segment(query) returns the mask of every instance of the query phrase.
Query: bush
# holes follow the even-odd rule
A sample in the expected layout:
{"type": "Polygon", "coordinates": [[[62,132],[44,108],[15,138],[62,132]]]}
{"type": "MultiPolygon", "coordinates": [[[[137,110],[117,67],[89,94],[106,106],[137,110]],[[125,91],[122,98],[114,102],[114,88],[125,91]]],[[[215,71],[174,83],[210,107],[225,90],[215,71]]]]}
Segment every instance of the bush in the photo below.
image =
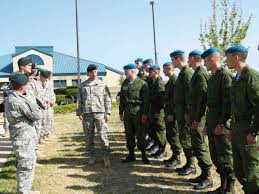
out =
{"type": "MultiPolygon", "coordinates": [[[[63,101],[67,100],[70,101],[71,99],[76,100],[78,91],[78,88],[74,86],[70,86],[66,88],[58,88],[54,90],[55,94],[57,95],[61,95],[66,96],[66,99],[65,100],[61,100],[63,101]]],[[[60,104],[59,102],[58,104],[60,104]]]]}
{"type": "Polygon", "coordinates": [[[56,102],[59,106],[62,101],[66,101],[67,100],[66,95],[62,95],[64,94],[60,95],[57,95],[56,98],[56,102]]]}
{"type": "Polygon", "coordinates": [[[54,109],[55,114],[62,114],[74,112],[76,111],[76,103],[72,103],[74,104],[69,104],[61,106],[55,106],[54,109]]]}

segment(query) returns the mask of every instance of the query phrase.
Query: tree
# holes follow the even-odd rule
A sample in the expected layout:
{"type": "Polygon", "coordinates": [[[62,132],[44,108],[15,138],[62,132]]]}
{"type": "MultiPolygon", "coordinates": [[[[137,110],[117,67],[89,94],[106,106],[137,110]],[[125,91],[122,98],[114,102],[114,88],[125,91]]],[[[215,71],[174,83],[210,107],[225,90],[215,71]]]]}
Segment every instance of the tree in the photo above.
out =
{"type": "Polygon", "coordinates": [[[225,50],[230,46],[234,44],[239,44],[245,39],[246,35],[251,23],[252,13],[246,20],[243,18],[242,9],[238,5],[236,0],[233,1],[232,6],[228,0],[220,0],[220,4],[218,4],[218,0],[211,0],[212,10],[212,16],[210,16],[208,21],[204,23],[201,23],[199,39],[204,50],[205,50],[209,47],[216,47],[221,50],[222,60],[226,59],[225,58],[225,50]],[[218,13],[221,13],[219,18],[218,13]]]}

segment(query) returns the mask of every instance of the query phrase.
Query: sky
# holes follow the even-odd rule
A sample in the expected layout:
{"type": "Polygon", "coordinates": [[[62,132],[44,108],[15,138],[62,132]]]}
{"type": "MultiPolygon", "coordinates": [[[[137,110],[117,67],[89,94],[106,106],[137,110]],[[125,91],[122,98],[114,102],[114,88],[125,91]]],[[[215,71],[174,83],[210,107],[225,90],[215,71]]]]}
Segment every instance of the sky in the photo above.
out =
{"type": "MultiPolygon", "coordinates": [[[[126,64],[133,63],[135,59],[139,57],[146,58],[154,58],[153,33],[151,7],[148,0],[78,0],[79,33],[80,51],[80,57],[89,60],[99,62],[119,70],[126,64]]],[[[54,51],[76,56],[75,6],[73,0],[0,0],[0,55],[14,53],[14,46],[45,46],[49,45],[54,46],[54,51]]],[[[158,62],[162,64],[170,60],[169,54],[173,51],[179,49],[184,50],[187,54],[192,50],[198,49],[202,50],[201,45],[198,39],[200,31],[200,26],[201,22],[205,22],[211,14],[211,9],[210,0],[155,0],[155,15],[158,62]]],[[[259,42],[259,0],[238,0],[240,6],[243,10],[243,15],[246,19],[250,14],[253,14],[252,24],[249,30],[246,38],[243,42],[244,45],[249,47],[248,63],[259,71],[259,52],[257,49],[259,42]]]]}

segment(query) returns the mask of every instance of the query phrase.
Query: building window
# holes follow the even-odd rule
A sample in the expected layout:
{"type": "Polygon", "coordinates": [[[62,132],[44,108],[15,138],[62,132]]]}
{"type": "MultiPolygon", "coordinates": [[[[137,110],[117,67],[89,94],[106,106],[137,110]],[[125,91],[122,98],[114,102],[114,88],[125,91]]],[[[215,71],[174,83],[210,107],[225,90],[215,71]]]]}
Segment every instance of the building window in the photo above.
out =
{"type": "Polygon", "coordinates": [[[34,54],[31,54],[26,57],[32,60],[32,61],[38,65],[44,65],[44,63],[43,59],[39,56],[34,54]]]}
{"type": "Polygon", "coordinates": [[[98,77],[99,80],[103,81],[103,77],[98,77]]]}
{"type": "Polygon", "coordinates": [[[72,86],[78,86],[78,80],[76,79],[77,80],[72,80],[72,86]]]}
{"type": "Polygon", "coordinates": [[[63,87],[67,87],[67,81],[65,80],[54,80],[54,88],[63,87]]]}

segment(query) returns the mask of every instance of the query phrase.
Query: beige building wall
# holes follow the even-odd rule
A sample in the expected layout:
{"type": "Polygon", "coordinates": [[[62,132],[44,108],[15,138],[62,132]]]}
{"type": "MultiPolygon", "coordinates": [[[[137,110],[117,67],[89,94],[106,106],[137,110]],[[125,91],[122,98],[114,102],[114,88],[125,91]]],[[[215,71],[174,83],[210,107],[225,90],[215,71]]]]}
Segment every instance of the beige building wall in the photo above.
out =
{"type": "Polygon", "coordinates": [[[121,75],[117,73],[110,70],[106,69],[107,73],[106,78],[105,76],[104,80],[106,83],[108,87],[118,87],[119,85],[119,80],[121,77],[121,75]]]}
{"type": "Polygon", "coordinates": [[[39,55],[37,56],[41,57],[44,62],[44,65],[40,65],[39,67],[50,71],[53,72],[53,57],[37,51],[33,49],[30,50],[25,52],[21,54],[14,57],[13,60],[13,70],[14,72],[19,70],[18,65],[18,60],[23,57],[25,57],[32,54],[39,55]]]}

